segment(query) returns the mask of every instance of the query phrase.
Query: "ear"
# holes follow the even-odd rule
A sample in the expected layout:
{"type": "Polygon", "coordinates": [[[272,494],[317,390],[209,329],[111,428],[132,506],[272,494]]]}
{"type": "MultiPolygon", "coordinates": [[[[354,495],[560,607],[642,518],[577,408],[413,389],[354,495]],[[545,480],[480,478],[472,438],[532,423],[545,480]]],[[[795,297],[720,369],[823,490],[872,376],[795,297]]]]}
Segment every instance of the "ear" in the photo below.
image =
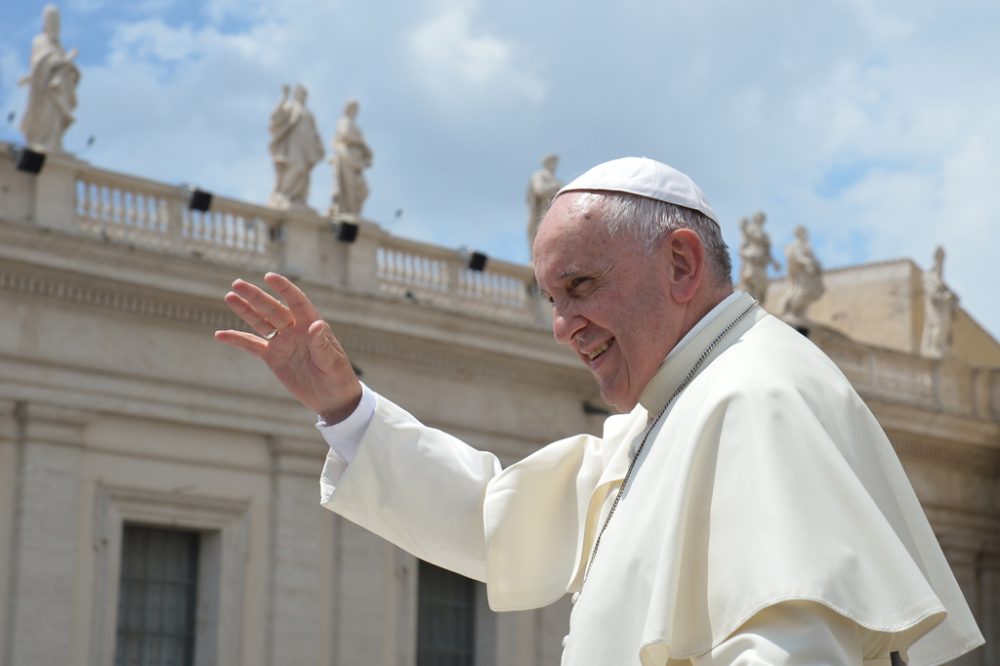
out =
{"type": "Polygon", "coordinates": [[[705,277],[706,266],[705,259],[705,248],[696,232],[690,229],[682,228],[671,233],[667,240],[667,250],[670,262],[670,287],[672,295],[676,303],[688,303],[693,299],[705,277]]]}

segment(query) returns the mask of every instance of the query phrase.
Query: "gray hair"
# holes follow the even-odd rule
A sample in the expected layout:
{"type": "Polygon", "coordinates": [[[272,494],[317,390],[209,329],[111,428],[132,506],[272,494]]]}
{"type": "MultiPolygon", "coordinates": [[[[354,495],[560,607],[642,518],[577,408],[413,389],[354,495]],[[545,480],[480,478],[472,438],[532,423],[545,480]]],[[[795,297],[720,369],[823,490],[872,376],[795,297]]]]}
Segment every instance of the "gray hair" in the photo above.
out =
{"type": "Polygon", "coordinates": [[[623,192],[587,192],[573,206],[581,214],[602,202],[604,206],[604,217],[611,237],[627,234],[635,238],[647,253],[653,252],[663,238],[676,229],[685,228],[693,230],[705,246],[707,262],[711,273],[719,282],[731,282],[732,265],[728,247],[724,240],[718,223],[698,211],[677,205],[623,192]]]}

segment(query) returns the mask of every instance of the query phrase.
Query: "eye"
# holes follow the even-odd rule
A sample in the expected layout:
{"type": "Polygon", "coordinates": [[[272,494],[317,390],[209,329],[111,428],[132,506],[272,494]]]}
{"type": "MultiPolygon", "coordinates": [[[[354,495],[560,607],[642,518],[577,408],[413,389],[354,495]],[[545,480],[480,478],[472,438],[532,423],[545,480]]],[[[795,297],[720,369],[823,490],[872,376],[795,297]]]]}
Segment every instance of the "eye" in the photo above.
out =
{"type": "Polygon", "coordinates": [[[567,293],[572,296],[577,296],[586,295],[592,282],[591,277],[576,277],[571,280],[567,288],[567,293]]]}

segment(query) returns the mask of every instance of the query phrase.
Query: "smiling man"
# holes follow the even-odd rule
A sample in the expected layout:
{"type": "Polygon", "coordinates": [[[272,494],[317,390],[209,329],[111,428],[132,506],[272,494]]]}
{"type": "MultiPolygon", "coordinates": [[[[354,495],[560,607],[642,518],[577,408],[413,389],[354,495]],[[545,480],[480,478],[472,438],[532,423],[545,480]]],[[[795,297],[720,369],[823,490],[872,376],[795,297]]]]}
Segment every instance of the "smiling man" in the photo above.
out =
{"type": "Polygon", "coordinates": [[[305,295],[280,275],[265,276],[282,301],[239,279],[225,300],[258,334],[221,330],[216,337],[265,360],[291,393],[320,416],[320,429],[331,447],[321,478],[321,504],[424,559],[485,582],[494,610],[519,610],[547,605],[572,592],[573,606],[563,665],[682,664],[701,666],[840,664],[939,664],[982,644],[981,636],[887,437],[836,366],[803,337],[731,287],[728,254],[714,214],[700,190],[686,175],[646,158],[624,158],[597,166],[560,190],[542,223],[533,248],[537,282],[552,305],[554,337],[572,348],[594,376],[605,400],[623,413],[607,419],[601,438],[581,434],[548,445],[504,470],[494,456],[423,425],[399,407],[359,383],[341,346],[305,295]]]}

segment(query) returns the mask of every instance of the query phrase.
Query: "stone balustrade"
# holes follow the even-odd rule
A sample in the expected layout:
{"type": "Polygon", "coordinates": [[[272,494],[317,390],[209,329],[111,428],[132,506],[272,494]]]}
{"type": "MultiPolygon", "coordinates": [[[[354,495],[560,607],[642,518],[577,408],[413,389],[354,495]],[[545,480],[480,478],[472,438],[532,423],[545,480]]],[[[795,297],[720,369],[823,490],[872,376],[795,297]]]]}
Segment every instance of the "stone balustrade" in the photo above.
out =
{"type": "Polygon", "coordinates": [[[192,189],[101,169],[68,156],[50,155],[38,176],[19,175],[29,202],[4,208],[28,210],[26,222],[161,253],[189,256],[254,272],[277,270],[298,277],[356,291],[375,293],[432,307],[532,327],[548,327],[548,311],[536,296],[531,268],[490,258],[484,271],[469,270],[464,252],[393,236],[376,224],[362,220],[358,239],[350,244],[336,240],[337,222],[306,209],[282,211],[213,194],[209,211],[197,211],[189,206],[192,189]]]}
{"type": "Polygon", "coordinates": [[[491,259],[484,271],[472,271],[467,266],[468,256],[464,253],[387,235],[377,248],[376,257],[378,284],[382,293],[447,309],[459,309],[479,316],[529,324],[539,321],[537,303],[531,273],[523,266],[491,259]]]}
{"type": "Polygon", "coordinates": [[[244,202],[213,195],[210,211],[190,210],[188,203],[191,192],[188,188],[173,186],[87,166],[76,170],[73,206],[73,215],[80,231],[110,241],[153,250],[176,251],[202,257],[206,259],[258,269],[275,268],[276,251],[270,237],[270,230],[277,222],[276,211],[244,202]]]}

